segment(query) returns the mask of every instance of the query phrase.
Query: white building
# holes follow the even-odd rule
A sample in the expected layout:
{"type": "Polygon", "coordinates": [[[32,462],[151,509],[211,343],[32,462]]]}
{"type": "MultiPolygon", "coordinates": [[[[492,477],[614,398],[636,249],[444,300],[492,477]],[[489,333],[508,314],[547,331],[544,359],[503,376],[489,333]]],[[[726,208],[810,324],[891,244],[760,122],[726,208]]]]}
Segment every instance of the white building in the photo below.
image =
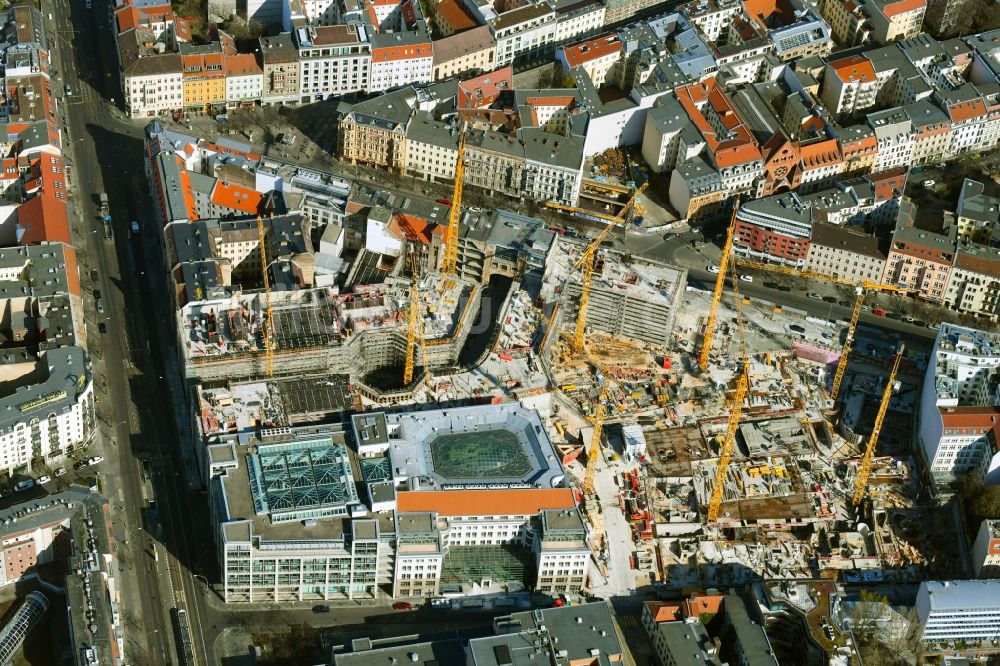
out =
{"type": "Polygon", "coordinates": [[[522,128],[519,133],[524,148],[525,160],[523,190],[525,195],[537,200],[554,202],[571,206],[576,205],[582,179],[583,155],[583,139],[575,136],[561,136],[542,131],[536,128],[522,128]]]}
{"type": "Polygon", "coordinates": [[[992,520],[986,519],[982,521],[972,551],[972,555],[975,577],[980,578],[1000,578],[1000,520],[992,520]]]}
{"type": "Polygon", "coordinates": [[[501,14],[496,17],[491,26],[496,40],[496,63],[498,67],[509,65],[517,58],[521,56],[529,57],[541,54],[555,39],[557,25],[556,14],[546,2],[533,5],[526,5],[501,14]]]}
{"type": "Polygon", "coordinates": [[[406,151],[406,172],[410,175],[432,182],[452,183],[454,179],[459,140],[458,133],[453,127],[434,119],[430,113],[423,111],[417,111],[407,126],[406,133],[407,144],[406,151]]]}
{"type": "Polygon", "coordinates": [[[299,54],[299,73],[300,101],[304,103],[365,90],[368,86],[372,58],[367,32],[362,25],[336,25],[311,28],[298,28],[294,34],[299,54]]]}
{"type": "Polygon", "coordinates": [[[1000,397],[997,393],[997,380],[1000,375],[1000,335],[949,324],[942,324],[931,355],[922,391],[919,430],[919,445],[934,478],[941,482],[957,481],[970,472],[980,473],[988,484],[1000,482],[1000,456],[998,450],[1000,427],[1000,397]]]}
{"type": "Polygon", "coordinates": [[[669,94],[661,97],[647,113],[642,143],[642,156],[656,173],[669,173],[678,165],[697,155],[705,146],[704,139],[673,95],[669,94]]]}
{"type": "Polygon", "coordinates": [[[118,38],[118,51],[120,68],[121,84],[127,112],[132,119],[153,116],[184,108],[181,58],[178,53],[160,53],[139,43],[139,34],[133,29],[120,34],[118,38]]]}
{"type": "Polygon", "coordinates": [[[605,4],[597,0],[591,0],[585,3],[578,0],[556,0],[554,4],[556,16],[556,30],[554,38],[555,43],[564,43],[580,35],[588,34],[601,29],[604,24],[605,14],[605,4]]]}
{"type": "Polygon", "coordinates": [[[410,32],[380,33],[371,36],[371,67],[369,81],[366,89],[370,94],[411,84],[428,83],[432,81],[433,59],[433,50],[431,40],[424,27],[423,31],[410,32]]]}
{"type": "Polygon", "coordinates": [[[868,115],[868,123],[872,128],[875,134],[877,142],[877,155],[875,164],[872,171],[877,173],[898,167],[907,167],[911,164],[915,142],[915,134],[912,121],[902,108],[897,107],[874,113],[868,115]]]}
{"type": "Polygon", "coordinates": [[[1000,580],[973,580],[967,581],[926,581],[921,583],[918,592],[915,607],[923,629],[922,639],[931,645],[939,643],[994,641],[1000,640],[1000,580]]]}
{"type": "Polygon", "coordinates": [[[264,89],[264,80],[263,71],[254,54],[237,54],[235,55],[227,55],[224,60],[224,66],[226,74],[226,96],[227,106],[231,107],[261,101],[264,89]]]}
{"type": "Polygon", "coordinates": [[[93,435],[95,424],[93,385],[85,363],[84,352],[80,347],[62,347],[42,352],[37,360],[11,361],[4,365],[5,374],[16,386],[22,378],[37,382],[18,387],[0,400],[0,414],[6,415],[0,423],[0,469],[8,473],[28,469],[34,459],[42,459],[51,464],[64,460],[67,451],[82,446],[93,435]]]}

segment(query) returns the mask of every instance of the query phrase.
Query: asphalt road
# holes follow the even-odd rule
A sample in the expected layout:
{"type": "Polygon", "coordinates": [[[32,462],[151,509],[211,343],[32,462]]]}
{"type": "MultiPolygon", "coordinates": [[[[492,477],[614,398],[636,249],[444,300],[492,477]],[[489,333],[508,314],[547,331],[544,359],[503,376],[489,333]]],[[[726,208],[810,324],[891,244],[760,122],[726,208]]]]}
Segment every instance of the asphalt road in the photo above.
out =
{"type": "MultiPolygon", "coordinates": [[[[146,280],[147,250],[156,253],[155,243],[129,238],[129,222],[136,218],[151,223],[141,152],[142,124],[127,122],[108,100],[120,97],[108,0],[97,0],[90,11],[81,3],[56,4],[55,0],[42,0],[42,12],[54,15],[50,25],[59,74],[54,88],[63,98],[63,143],[71,168],[71,225],[80,263],[89,345],[98,397],[99,436],[92,449],[100,451],[106,460],[99,467],[104,491],[112,506],[111,518],[122,572],[121,591],[127,660],[134,664],[171,664],[177,661],[169,610],[175,606],[186,607],[196,584],[179,560],[188,561],[189,551],[179,517],[190,515],[185,504],[187,485],[178,473],[177,440],[157,334],[171,330],[162,314],[153,310],[157,298],[149,298],[151,286],[146,280]],[[152,485],[164,521],[146,524],[142,460],[148,461],[152,485]],[[96,193],[108,192],[113,220],[114,240],[105,240],[97,215],[96,193]],[[104,315],[96,312],[92,290],[100,289],[105,305],[104,315]],[[101,320],[108,326],[106,335],[97,330],[101,320]],[[62,93],[68,83],[72,94],[62,93]]],[[[188,608],[200,663],[215,663],[206,657],[201,638],[198,608],[188,608]]],[[[148,272],[162,279],[162,270],[148,272]]]]}

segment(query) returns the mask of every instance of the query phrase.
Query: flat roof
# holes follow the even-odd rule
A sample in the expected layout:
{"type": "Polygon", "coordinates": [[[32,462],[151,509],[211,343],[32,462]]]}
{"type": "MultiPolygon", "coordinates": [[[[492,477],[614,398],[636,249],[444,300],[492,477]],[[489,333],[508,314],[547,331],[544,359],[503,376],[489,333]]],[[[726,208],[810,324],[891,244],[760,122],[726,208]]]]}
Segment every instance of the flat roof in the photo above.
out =
{"type": "Polygon", "coordinates": [[[431,512],[443,516],[470,516],[474,515],[491,516],[503,511],[507,515],[534,515],[545,509],[565,509],[576,507],[572,490],[567,488],[551,489],[464,490],[442,491],[436,492],[402,491],[397,494],[397,511],[401,513],[418,512],[431,512]]]}

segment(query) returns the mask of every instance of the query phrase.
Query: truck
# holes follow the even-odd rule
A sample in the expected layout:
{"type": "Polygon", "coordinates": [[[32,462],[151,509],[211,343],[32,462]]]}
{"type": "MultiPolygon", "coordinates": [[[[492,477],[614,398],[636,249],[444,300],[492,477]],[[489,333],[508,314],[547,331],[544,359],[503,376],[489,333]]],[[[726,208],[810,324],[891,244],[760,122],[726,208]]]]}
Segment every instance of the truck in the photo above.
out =
{"type": "Polygon", "coordinates": [[[99,195],[99,199],[100,209],[99,214],[103,227],[104,236],[106,240],[111,240],[113,237],[113,232],[111,223],[112,219],[110,213],[109,203],[107,194],[102,191],[99,195]]]}

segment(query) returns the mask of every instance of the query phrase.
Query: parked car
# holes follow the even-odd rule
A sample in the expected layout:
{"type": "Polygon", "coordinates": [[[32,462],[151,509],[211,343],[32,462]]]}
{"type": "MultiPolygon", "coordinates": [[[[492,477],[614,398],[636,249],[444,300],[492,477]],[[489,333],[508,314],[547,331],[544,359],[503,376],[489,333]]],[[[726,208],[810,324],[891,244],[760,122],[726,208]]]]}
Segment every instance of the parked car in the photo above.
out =
{"type": "Polygon", "coordinates": [[[312,612],[317,614],[322,613],[326,613],[330,612],[330,607],[327,605],[317,605],[312,608],[312,612]]]}
{"type": "Polygon", "coordinates": [[[88,465],[95,465],[100,463],[104,460],[102,456],[93,456],[95,457],[88,458],[86,462],[87,462],[88,465]]]}
{"type": "Polygon", "coordinates": [[[789,329],[795,332],[801,333],[804,334],[806,329],[802,326],[797,324],[791,324],[790,326],[789,324],[789,329]]]}
{"type": "Polygon", "coordinates": [[[886,313],[883,309],[877,308],[876,308],[872,310],[872,314],[876,316],[883,317],[885,317],[886,313]]]}
{"type": "Polygon", "coordinates": [[[100,314],[104,314],[105,312],[104,304],[102,299],[98,298],[97,300],[96,298],[96,306],[97,310],[100,314]]]}
{"type": "Polygon", "coordinates": [[[42,485],[51,482],[52,479],[53,478],[47,475],[43,475],[36,480],[37,484],[42,485]]]}
{"type": "Polygon", "coordinates": [[[707,271],[714,274],[718,274],[720,272],[720,268],[719,266],[714,264],[709,264],[706,268],[707,271]]]}
{"type": "Polygon", "coordinates": [[[64,85],[64,91],[67,97],[68,96],[72,96],[72,89],[71,85],[67,83],[67,84],[64,85]]]}
{"type": "Polygon", "coordinates": [[[57,468],[54,473],[57,478],[62,476],[66,474],[67,470],[64,468],[57,468]]]}
{"type": "Polygon", "coordinates": [[[36,482],[32,479],[26,479],[17,483],[14,487],[14,492],[21,492],[30,489],[34,487],[36,482]]]}
{"type": "Polygon", "coordinates": [[[832,304],[837,302],[836,298],[832,296],[825,296],[821,299],[825,302],[830,303],[832,304]]]}
{"type": "Polygon", "coordinates": [[[808,292],[806,297],[817,300],[822,300],[822,296],[819,294],[815,292],[808,292]]]}
{"type": "Polygon", "coordinates": [[[752,283],[754,280],[753,276],[747,275],[740,275],[739,278],[740,280],[748,283],[752,283]]]}
{"type": "Polygon", "coordinates": [[[414,609],[413,605],[408,602],[403,601],[399,601],[392,604],[393,610],[412,610],[414,609]]]}
{"type": "Polygon", "coordinates": [[[131,223],[131,231],[136,234],[140,232],[140,223],[136,220],[132,220],[131,223]]]}

